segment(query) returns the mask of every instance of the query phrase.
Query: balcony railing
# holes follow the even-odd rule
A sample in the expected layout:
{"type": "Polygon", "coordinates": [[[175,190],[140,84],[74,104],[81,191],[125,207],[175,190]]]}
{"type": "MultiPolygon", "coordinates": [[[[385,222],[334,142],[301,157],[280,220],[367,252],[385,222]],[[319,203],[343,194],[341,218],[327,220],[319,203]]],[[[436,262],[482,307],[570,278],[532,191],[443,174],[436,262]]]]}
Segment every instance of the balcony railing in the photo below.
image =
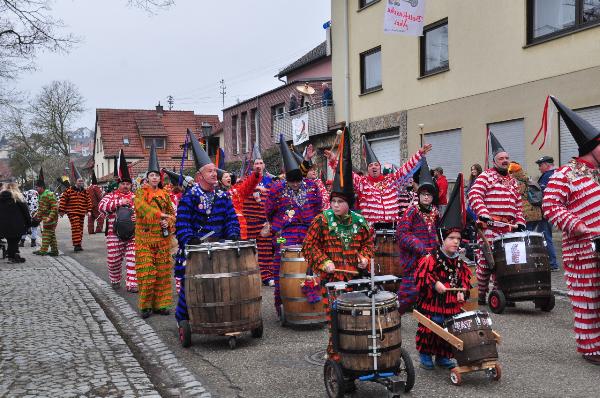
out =
{"type": "Polygon", "coordinates": [[[285,141],[292,140],[292,120],[308,114],[308,130],[309,136],[313,136],[323,134],[328,132],[329,126],[335,124],[334,109],[332,101],[325,105],[320,102],[319,103],[291,111],[278,114],[273,117],[272,132],[274,142],[279,143],[279,135],[283,133],[285,141]]]}

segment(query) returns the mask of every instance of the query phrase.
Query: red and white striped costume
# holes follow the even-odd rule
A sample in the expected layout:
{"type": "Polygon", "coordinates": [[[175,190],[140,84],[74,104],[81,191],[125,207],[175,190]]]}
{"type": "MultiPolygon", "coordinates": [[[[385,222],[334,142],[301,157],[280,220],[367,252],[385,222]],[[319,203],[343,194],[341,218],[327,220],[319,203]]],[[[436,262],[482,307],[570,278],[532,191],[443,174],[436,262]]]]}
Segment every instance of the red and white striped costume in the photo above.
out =
{"type": "Polygon", "coordinates": [[[113,226],[116,216],[116,211],[119,206],[122,199],[126,199],[130,201],[133,208],[134,193],[130,192],[126,194],[121,193],[118,189],[106,195],[102,198],[99,204],[99,211],[107,216],[107,233],[106,237],[107,249],[107,259],[110,283],[117,283],[121,281],[122,267],[123,258],[125,257],[126,269],[126,289],[132,289],[137,288],[137,282],[135,264],[135,236],[126,241],[121,240],[114,232],[113,226]]]}
{"type": "MultiPolygon", "coordinates": [[[[479,175],[473,184],[468,194],[469,205],[479,218],[482,217],[511,224],[520,224],[525,225],[521,195],[519,191],[517,181],[509,175],[503,176],[496,169],[491,168],[479,175]]],[[[492,271],[488,266],[482,251],[477,249],[477,274],[479,293],[479,298],[485,298],[489,289],[489,282],[492,271]]],[[[505,233],[511,232],[509,227],[494,227],[486,227],[485,236],[491,246],[494,239],[505,233]]],[[[478,237],[478,243],[481,248],[483,241],[478,237]]]]}
{"type": "MultiPolygon", "coordinates": [[[[422,155],[419,150],[405,163],[395,172],[385,176],[381,175],[377,178],[373,178],[367,175],[363,177],[353,172],[353,183],[355,192],[357,196],[356,205],[370,225],[379,222],[396,222],[399,220],[400,204],[398,192],[398,180],[406,176],[415,167],[422,157],[422,155]]],[[[335,169],[338,160],[335,160],[329,164],[335,169]]]]}
{"type": "Polygon", "coordinates": [[[320,178],[316,178],[311,181],[314,181],[321,195],[322,201],[322,211],[324,211],[330,209],[330,196],[323,182],[320,178]]]}
{"type": "Polygon", "coordinates": [[[554,172],[545,190],[542,209],[546,218],[563,232],[563,261],[566,282],[574,312],[574,326],[579,353],[586,355],[600,355],[600,262],[598,254],[593,251],[591,239],[594,234],[586,234],[574,237],[573,231],[582,223],[589,229],[600,230],[600,170],[594,168],[578,159],[574,159],[554,172]]]}

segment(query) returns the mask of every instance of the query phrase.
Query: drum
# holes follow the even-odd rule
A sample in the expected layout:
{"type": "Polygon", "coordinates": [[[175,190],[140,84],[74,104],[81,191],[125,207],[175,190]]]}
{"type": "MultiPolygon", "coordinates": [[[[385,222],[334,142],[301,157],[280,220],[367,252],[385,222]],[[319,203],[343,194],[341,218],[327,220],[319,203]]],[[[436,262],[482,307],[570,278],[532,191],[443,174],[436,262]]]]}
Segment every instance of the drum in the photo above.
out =
{"type": "MultiPolygon", "coordinates": [[[[401,268],[399,262],[399,250],[396,238],[396,231],[392,229],[379,229],[375,231],[375,251],[374,255],[375,263],[375,275],[390,275],[401,276],[401,268]]],[[[385,286],[385,289],[392,292],[397,292],[398,288],[398,283],[390,283],[385,286]]]]}
{"type": "Polygon", "coordinates": [[[503,235],[493,240],[493,254],[496,270],[496,278],[499,290],[503,292],[507,300],[517,301],[522,300],[529,300],[551,296],[551,279],[549,259],[543,234],[535,232],[517,232],[503,235]]]}
{"type": "Polygon", "coordinates": [[[318,324],[327,322],[324,306],[322,302],[312,304],[308,302],[301,290],[301,285],[306,279],[308,266],[302,255],[302,246],[282,246],[281,253],[280,281],[281,297],[283,305],[284,323],[297,325],[318,324]]]}
{"type": "Polygon", "coordinates": [[[498,358],[496,343],[492,328],[492,321],[490,316],[487,312],[479,311],[469,311],[453,316],[445,321],[445,326],[449,332],[463,341],[463,351],[453,348],[453,352],[459,366],[463,366],[477,364],[487,360],[493,360],[498,358]]]}
{"type": "MultiPolygon", "coordinates": [[[[337,351],[340,355],[340,363],[345,370],[358,374],[373,371],[373,363],[372,350],[373,340],[369,338],[372,332],[372,299],[362,292],[350,292],[339,295],[334,304],[335,314],[333,318],[337,320],[336,326],[333,327],[334,339],[337,343],[337,351]]],[[[400,329],[401,323],[396,294],[384,290],[375,294],[375,313],[378,337],[377,341],[378,351],[378,368],[380,372],[396,372],[401,362],[401,336],[400,329]]]]}
{"type": "Polygon", "coordinates": [[[246,331],[253,331],[262,328],[261,309],[261,281],[255,255],[256,249],[256,244],[254,240],[248,241],[227,241],[219,243],[206,243],[187,247],[188,258],[186,263],[185,288],[190,327],[193,333],[210,334],[222,334],[246,331]]]}

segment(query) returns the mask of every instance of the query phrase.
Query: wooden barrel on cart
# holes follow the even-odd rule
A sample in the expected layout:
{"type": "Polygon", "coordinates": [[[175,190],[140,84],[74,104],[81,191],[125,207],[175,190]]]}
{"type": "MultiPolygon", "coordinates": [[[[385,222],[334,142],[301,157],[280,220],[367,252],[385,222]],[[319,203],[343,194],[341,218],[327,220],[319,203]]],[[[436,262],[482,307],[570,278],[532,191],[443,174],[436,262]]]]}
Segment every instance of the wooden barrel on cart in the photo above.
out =
{"type": "Polygon", "coordinates": [[[482,311],[469,311],[453,316],[445,321],[445,325],[449,332],[463,341],[463,350],[458,350],[453,347],[453,352],[459,366],[465,366],[479,363],[489,360],[494,360],[498,358],[497,347],[497,343],[492,328],[492,321],[489,313],[482,311]]]}
{"type": "MultiPolygon", "coordinates": [[[[375,275],[392,275],[400,277],[402,272],[399,262],[399,249],[396,237],[396,231],[392,229],[376,229],[375,234],[374,243],[375,275]]],[[[391,283],[384,285],[385,290],[396,293],[399,287],[398,283],[391,283]]]]}
{"type": "Polygon", "coordinates": [[[301,284],[307,279],[308,266],[302,254],[302,246],[284,246],[281,250],[281,258],[280,277],[279,281],[283,310],[282,324],[303,325],[318,324],[322,324],[327,322],[324,306],[322,302],[312,304],[308,302],[306,296],[302,293],[301,284]]]}
{"type": "Polygon", "coordinates": [[[249,241],[229,241],[191,246],[187,248],[188,258],[186,264],[185,292],[190,326],[192,333],[223,335],[222,334],[257,330],[262,327],[261,310],[261,284],[258,265],[255,258],[256,246],[254,239],[249,241]]]}
{"type": "MultiPolygon", "coordinates": [[[[333,326],[334,340],[338,339],[338,351],[340,355],[340,363],[345,370],[358,373],[373,371],[373,356],[369,355],[372,351],[373,340],[368,337],[372,334],[372,300],[363,292],[350,292],[339,295],[336,300],[336,313],[332,316],[337,319],[337,327],[333,326]]],[[[378,361],[378,368],[380,372],[396,372],[401,363],[401,323],[396,294],[385,291],[381,291],[375,294],[376,309],[375,311],[377,335],[378,361]]]]}

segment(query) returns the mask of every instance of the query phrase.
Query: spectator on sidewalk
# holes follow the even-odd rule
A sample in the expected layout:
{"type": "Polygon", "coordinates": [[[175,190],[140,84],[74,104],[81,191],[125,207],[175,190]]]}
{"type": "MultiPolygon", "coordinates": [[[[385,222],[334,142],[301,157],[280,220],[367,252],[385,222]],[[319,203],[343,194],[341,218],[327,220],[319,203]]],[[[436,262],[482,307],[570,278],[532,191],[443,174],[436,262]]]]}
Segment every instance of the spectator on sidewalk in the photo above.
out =
{"type": "Polygon", "coordinates": [[[531,204],[528,199],[528,187],[529,179],[522,168],[522,166],[517,162],[511,162],[509,168],[509,173],[517,182],[519,192],[520,192],[523,205],[523,213],[526,223],[526,229],[529,231],[538,231],[538,227],[539,223],[542,219],[542,214],[541,207],[531,204]]]}
{"type": "Polygon", "coordinates": [[[470,176],[468,185],[466,190],[465,191],[466,195],[469,192],[476,179],[483,171],[482,166],[479,164],[473,164],[470,169],[470,176]]]}
{"type": "MultiPolygon", "coordinates": [[[[538,180],[538,183],[543,192],[545,190],[551,177],[555,173],[554,159],[550,156],[545,155],[536,161],[541,175],[538,180]]],[[[559,268],[558,264],[552,236],[552,225],[543,217],[538,226],[539,230],[543,232],[546,241],[548,253],[550,258],[551,269],[557,271],[559,268]]]]}
{"type": "Polygon", "coordinates": [[[438,207],[440,214],[443,214],[445,209],[448,202],[447,196],[448,190],[448,182],[446,178],[443,173],[443,167],[436,167],[433,171],[434,175],[433,176],[438,188],[438,207]]]}
{"type": "Polygon", "coordinates": [[[3,184],[0,194],[0,237],[7,239],[7,248],[6,255],[10,263],[21,263],[26,261],[18,253],[18,245],[22,235],[24,235],[31,226],[31,217],[23,196],[19,189],[18,184],[14,183],[3,184]]]}

